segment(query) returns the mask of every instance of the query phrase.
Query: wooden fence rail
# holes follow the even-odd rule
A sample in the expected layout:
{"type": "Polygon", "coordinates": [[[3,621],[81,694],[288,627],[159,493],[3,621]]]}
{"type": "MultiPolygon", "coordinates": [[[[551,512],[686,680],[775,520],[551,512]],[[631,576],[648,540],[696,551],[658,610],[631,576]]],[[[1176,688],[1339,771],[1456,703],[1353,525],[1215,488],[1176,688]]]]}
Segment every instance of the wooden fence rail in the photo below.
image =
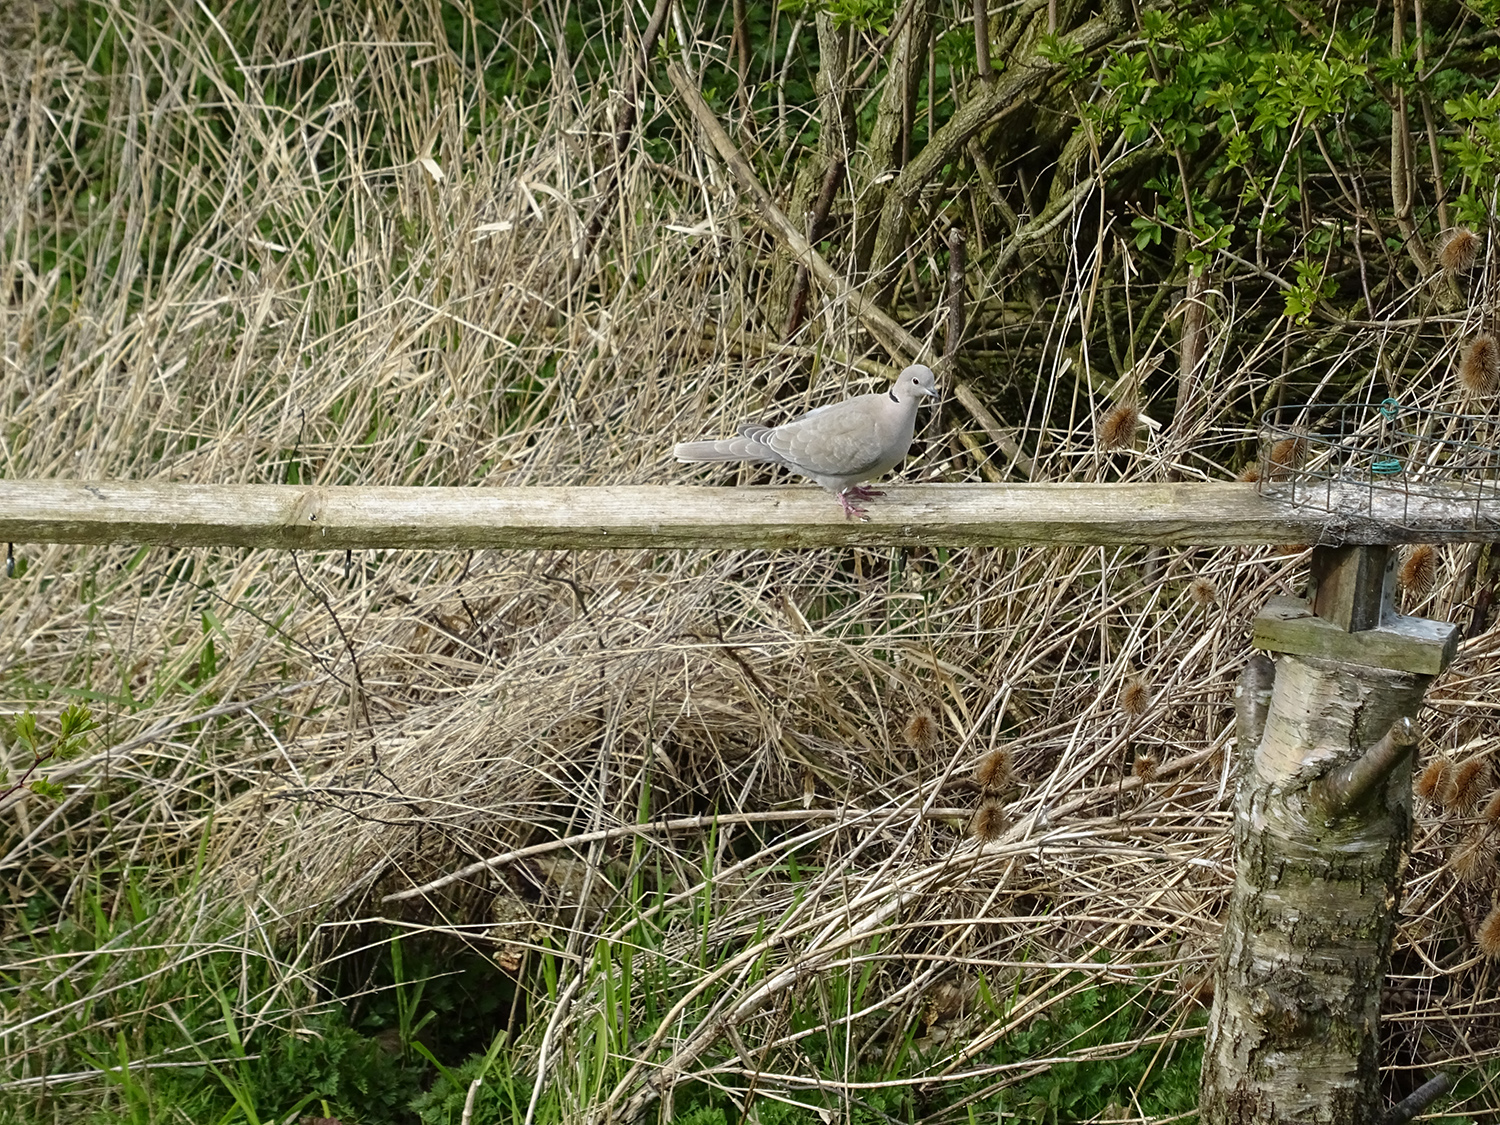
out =
{"type": "Polygon", "coordinates": [[[1500,522],[1472,519],[1461,507],[1430,502],[1407,511],[1394,501],[1379,509],[1340,514],[1263,498],[1247,483],[1134,484],[892,485],[887,496],[872,503],[870,522],[845,521],[831,496],[811,487],[716,488],[685,486],[556,487],[496,488],[214,485],[161,482],[89,482],[0,480],[0,541],[22,544],[145,544],[320,550],[522,548],[806,548],[836,546],[1176,545],[1359,544],[1500,540],[1500,522]]]}

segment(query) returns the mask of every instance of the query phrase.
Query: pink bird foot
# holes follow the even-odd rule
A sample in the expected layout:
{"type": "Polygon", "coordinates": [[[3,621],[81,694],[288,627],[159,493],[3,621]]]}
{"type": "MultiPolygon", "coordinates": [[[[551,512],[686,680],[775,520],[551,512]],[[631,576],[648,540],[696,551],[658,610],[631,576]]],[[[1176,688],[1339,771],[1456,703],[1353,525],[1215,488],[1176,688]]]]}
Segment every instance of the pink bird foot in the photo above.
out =
{"type": "Polygon", "coordinates": [[[862,485],[852,485],[836,493],[847,519],[856,518],[868,523],[869,517],[867,510],[859,506],[859,502],[885,495],[883,491],[872,489],[862,485]]]}

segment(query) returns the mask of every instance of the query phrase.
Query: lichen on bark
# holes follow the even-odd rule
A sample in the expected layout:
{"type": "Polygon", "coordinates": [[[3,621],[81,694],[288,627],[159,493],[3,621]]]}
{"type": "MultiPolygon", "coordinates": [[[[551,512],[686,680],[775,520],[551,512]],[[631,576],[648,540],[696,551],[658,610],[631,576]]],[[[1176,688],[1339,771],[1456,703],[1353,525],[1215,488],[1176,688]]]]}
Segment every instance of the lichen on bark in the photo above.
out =
{"type": "Polygon", "coordinates": [[[1257,744],[1242,746],[1235,814],[1236,876],[1222,936],[1215,1001],[1204,1058],[1202,1116],[1205,1125],[1274,1121],[1350,1125],[1378,1120],[1380,1113],[1377,1048],[1379,1003],[1395,926],[1412,819],[1411,755],[1402,755],[1380,785],[1332,816],[1314,795],[1314,784],[1360,755],[1419,707],[1429,677],[1319,658],[1284,656],[1279,659],[1264,734],[1257,744]]]}

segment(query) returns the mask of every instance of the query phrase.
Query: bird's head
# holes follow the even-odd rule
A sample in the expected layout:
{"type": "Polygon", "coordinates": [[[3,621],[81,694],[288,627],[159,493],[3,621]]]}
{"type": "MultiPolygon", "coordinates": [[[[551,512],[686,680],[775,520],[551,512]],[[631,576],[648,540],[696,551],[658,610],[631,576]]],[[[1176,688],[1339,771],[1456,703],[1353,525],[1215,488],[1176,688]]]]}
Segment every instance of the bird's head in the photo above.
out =
{"type": "Polygon", "coordinates": [[[898,377],[890,393],[892,400],[897,402],[906,401],[915,395],[931,398],[937,397],[934,372],[927,366],[916,364],[905,368],[898,377]]]}

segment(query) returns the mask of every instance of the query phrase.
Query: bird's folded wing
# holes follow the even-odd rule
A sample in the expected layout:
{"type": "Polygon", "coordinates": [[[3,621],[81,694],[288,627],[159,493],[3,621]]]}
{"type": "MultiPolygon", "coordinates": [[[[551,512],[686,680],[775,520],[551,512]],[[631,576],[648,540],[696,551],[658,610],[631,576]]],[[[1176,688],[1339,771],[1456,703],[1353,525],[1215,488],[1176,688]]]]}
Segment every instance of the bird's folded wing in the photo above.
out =
{"type": "Polygon", "coordinates": [[[888,467],[903,457],[909,440],[902,444],[880,409],[881,396],[871,395],[833,404],[757,437],[789,466],[812,475],[847,477],[888,467]]]}

